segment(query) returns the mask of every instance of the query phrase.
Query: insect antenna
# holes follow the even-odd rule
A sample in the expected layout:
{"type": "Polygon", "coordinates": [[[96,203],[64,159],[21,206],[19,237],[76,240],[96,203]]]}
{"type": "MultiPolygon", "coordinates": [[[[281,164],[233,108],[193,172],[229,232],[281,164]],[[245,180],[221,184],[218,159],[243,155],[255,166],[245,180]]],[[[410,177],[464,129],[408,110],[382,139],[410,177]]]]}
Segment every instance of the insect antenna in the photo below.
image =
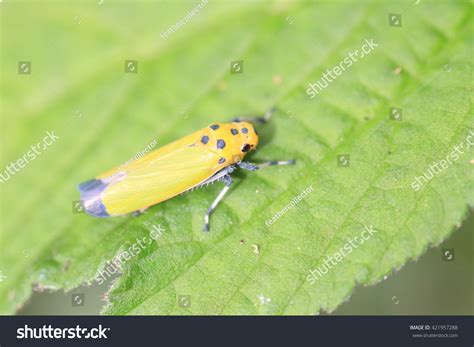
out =
{"type": "Polygon", "coordinates": [[[271,118],[276,111],[278,109],[274,106],[273,106],[262,115],[264,116],[250,116],[236,117],[231,120],[234,122],[248,122],[255,123],[264,124],[270,121],[271,118]]]}

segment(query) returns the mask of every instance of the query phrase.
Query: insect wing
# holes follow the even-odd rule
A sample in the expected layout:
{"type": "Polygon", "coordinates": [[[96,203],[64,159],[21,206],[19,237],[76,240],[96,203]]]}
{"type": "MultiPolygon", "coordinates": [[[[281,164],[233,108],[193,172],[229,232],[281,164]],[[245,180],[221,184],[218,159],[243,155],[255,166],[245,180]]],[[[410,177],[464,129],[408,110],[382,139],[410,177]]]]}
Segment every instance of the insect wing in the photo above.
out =
{"type": "Polygon", "coordinates": [[[193,146],[187,147],[178,149],[173,152],[164,154],[127,171],[126,176],[107,187],[102,193],[102,202],[110,215],[117,215],[130,212],[159,203],[183,192],[212,176],[220,168],[218,162],[219,156],[205,148],[193,146]]]}

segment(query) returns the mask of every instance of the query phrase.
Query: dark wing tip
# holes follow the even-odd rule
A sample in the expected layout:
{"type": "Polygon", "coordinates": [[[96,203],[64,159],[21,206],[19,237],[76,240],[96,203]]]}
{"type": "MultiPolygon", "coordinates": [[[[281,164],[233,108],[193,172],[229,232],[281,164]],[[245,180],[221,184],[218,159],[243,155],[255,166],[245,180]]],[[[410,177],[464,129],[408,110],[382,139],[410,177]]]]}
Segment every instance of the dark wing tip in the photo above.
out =
{"type": "Polygon", "coordinates": [[[97,189],[99,189],[103,186],[106,185],[102,180],[98,179],[90,179],[90,180],[80,183],[77,187],[80,193],[85,193],[93,191],[97,189]]]}
{"type": "Polygon", "coordinates": [[[110,216],[107,211],[105,205],[102,203],[101,194],[107,187],[111,183],[109,182],[107,183],[100,179],[92,179],[82,183],[78,185],[78,189],[80,193],[80,199],[84,208],[85,212],[90,215],[101,218],[110,216]]]}

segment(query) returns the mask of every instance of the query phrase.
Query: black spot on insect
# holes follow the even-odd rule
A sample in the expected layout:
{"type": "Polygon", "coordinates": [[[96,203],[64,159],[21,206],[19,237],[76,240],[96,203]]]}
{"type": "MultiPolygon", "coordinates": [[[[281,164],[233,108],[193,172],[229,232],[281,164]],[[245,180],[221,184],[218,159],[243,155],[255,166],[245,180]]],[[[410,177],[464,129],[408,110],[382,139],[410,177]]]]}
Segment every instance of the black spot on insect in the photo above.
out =
{"type": "Polygon", "coordinates": [[[245,127],[243,128],[242,129],[242,133],[247,134],[248,133],[248,129],[245,127]]]}
{"type": "Polygon", "coordinates": [[[207,144],[209,141],[209,137],[207,135],[203,135],[205,136],[202,136],[201,141],[203,144],[207,144]]]}
{"type": "Polygon", "coordinates": [[[225,146],[226,145],[224,140],[220,139],[218,140],[217,141],[217,149],[223,149],[225,146]]]}
{"type": "Polygon", "coordinates": [[[234,128],[232,128],[231,131],[232,135],[237,135],[238,134],[238,130],[234,128]]]}
{"type": "Polygon", "coordinates": [[[256,135],[258,136],[257,130],[255,128],[254,130],[256,135]]]}
{"type": "Polygon", "coordinates": [[[226,161],[225,158],[221,157],[218,162],[220,164],[222,164],[226,161]]]}
{"type": "Polygon", "coordinates": [[[219,127],[219,125],[218,124],[214,124],[209,127],[213,130],[217,130],[219,127]]]}
{"type": "Polygon", "coordinates": [[[244,152],[244,153],[249,151],[251,147],[249,144],[244,144],[244,146],[242,146],[241,151],[244,152]]]}

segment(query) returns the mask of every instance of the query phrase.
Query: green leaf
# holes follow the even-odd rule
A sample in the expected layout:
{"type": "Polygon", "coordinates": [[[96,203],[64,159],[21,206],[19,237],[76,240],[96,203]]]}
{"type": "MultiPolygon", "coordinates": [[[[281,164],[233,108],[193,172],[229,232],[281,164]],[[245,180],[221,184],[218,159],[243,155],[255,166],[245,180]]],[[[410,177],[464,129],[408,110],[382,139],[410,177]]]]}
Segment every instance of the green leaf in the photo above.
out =
{"type": "Polygon", "coordinates": [[[236,2],[211,1],[165,40],[159,35],[195,8],[198,2],[57,4],[51,7],[35,3],[2,3],[2,107],[1,168],[20,158],[50,130],[60,138],[1,186],[1,236],[0,270],[5,277],[0,284],[0,313],[12,313],[28,299],[34,287],[69,290],[85,282],[92,282],[114,257],[138,244],[140,251],[122,264],[122,274],[109,293],[105,314],[314,314],[322,310],[331,312],[349,296],[356,285],[372,285],[446,239],[464,218],[474,199],[472,148],[468,148],[469,130],[474,131],[472,104],[472,14],[468,3],[398,2],[377,3],[256,1],[236,2]],[[143,216],[100,219],[72,212],[72,202],[78,199],[75,185],[129,159],[155,139],[160,146],[216,121],[225,121],[235,115],[262,112],[274,104],[279,110],[270,124],[259,129],[263,136],[258,151],[249,158],[255,162],[273,159],[297,159],[296,166],[266,168],[254,173],[237,173],[233,188],[211,218],[211,233],[202,233],[203,215],[220,190],[220,183],[179,197],[150,208],[143,216]],[[305,93],[308,87],[367,41],[373,40],[378,46],[351,65],[313,99],[305,93]],[[321,269],[325,261],[371,226],[376,232],[355,248],[313,284],[308,279],[311,270],[321,269]],[[428,172],[431,164],[449,157],[452,162],[415,191],[413,181],[428,172]],[[309,187],[310,193],[268,227],[268,221],[309,187]],[[31,75],[18,75],[18,61],[31,61],[31,75]],[[125,60],[138,60],[138,74],[124,72],[125,60]],[[230,63],[243,59],[243,74],[230,74],[230,63]],[[402,14],[402,27],[389,26],[389,14],[402,14]],[[402,108],[401,120],[389,119],[390,108],[402,108]],[[455,161],[452,152],[463,142],[464,150],[455,161]],[[156,240],[150,240],[150,231],[162,229],[156,240]],[[344,157],[350,165],[342,166],[344,157]]]}

